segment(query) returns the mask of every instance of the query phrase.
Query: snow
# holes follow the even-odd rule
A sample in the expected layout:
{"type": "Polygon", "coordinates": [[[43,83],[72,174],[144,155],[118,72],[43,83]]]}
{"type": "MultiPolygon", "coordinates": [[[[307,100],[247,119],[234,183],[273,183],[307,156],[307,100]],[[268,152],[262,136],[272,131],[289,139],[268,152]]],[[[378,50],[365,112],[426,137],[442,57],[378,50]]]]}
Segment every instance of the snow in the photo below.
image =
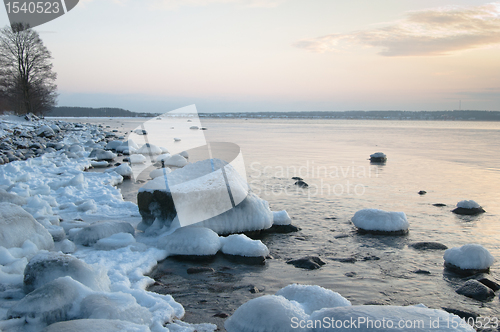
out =
{"type": "Polygon", "coordinates": [[[154,179],[158,177],[162,177],[166,174],[167,174],[171,173],[171,169],[167,167],[164,168],[156,169],[150,172],[149,175],[152,179],[154,179]]]}
{"type": "Polygon", "coordinates": [[[271,331],[276,332],[307,331],[302,328],[291,329],[291,323],[292,319],[305,320],[308,316],[298,304],[288,300],[282,296],[270,295],[265,295],[251,300],[245,303],[236,310],[233,315],[226,320],[224,325],[227,332],[264,332],[271,331]]]}
{"type": "Polygon", "coordinates": [[[56,323],[49,326],[42,331],[45,332],[65,332],[69,331],[76,332],[101,331],[112,332],[150,332],[151,330],[146,326],[118,320],[98,319],[77,319],[79,320],[74,320],[56,323]]]}
{"type": "Polygon", "coordinates": [[[20,206],[10,203],[0,203],[0,242],[4,248],[20,247],[28,240],[37,246],[38,249],[45,249],[49,250],[54,247],[54,243],[52,237],[48,231],[27,212],[20,206]]]}
{"type": "Polygon", "coordinates": [[[185,158],[179,154],[178,154],[168,157],[160,159],[163,160],[165,165],[167,166],[182,167],[186,166],[188,163],[186,159],[187,158],[185,158]]]}
{"type": "Polygon", "coordinates": [[[132,168],[127,164],[123,164],[121,165],[116,167],[106,171],[113,171],[122,176],[125,178],[129,178],[133,175],[132,168]]]}
{"type": "Polygon", "coordinates": [[[163,153],[161,149],[157,146],[153,144],[147,143],[146,143],[137,150],[133,152],[136,154],[141,154],[150,156],[151,155],[159,155],[163,153]]]}
{"type": "Polygon", "coordinates": [[[129,233],[125,233],[121,232],[122,233],[117,233],[105,238],[98,240],[94,246],[96,249],[103,250],[114,250],[120,248],[125,247],[132,244],[136,242],[136,241],[133,235],[129,233]]]}
{"type": "Polygon", "coordinates": [[[282,296],[288,300],[298,302],[305,313],[310,314],[315,311],[323,308],[327,308],[343,306],[349,306],[352,304],[338,293],[322,287],[314,285],[308,285],[292,284],[281,289],[275,294],[282,296]]]}
{"type": "Polygon", "coordinates": [[[241,256],[250,257],[265,257],[269,255],[269,251],[266,245],[265,245],[259,240],[253,240],[249,238],[243,234],[234,234],[226,237],[220,237],[221,251],[225,254],[241,256]]]}
{"type": "Polygon", "coordinates": [[[91,161],[92,168],[93,167],[98,168],[102,167],[106,167],[110,164],[106,161],[91,161]]]}
{"type": "Polygon", "coordinates": [[[364,210],[357,211],[352,218],[352,222],[356,227],[364,230],[389,232],[400,231],[408,230],[409,226],[406,216],[404,212],[389,212],[377,209],[362,209],[364,210]]]}
{"type": "Polygon", "coordinates": [[[131,164],[142,164],[146,163],[147,160],[145,156],[141,154],[132,154],[134,155],[130,155],[129,158],[131,164]]]}
{"type": "Polygon", "coordinates": [[[189,158],[189,155],[187,151],[183,151],[179,153],[179,155],[187,159],[189,158]]]}
{"type": "Polygon", "coordinates": [[[99,240],[110,236],[117,233],[128,233],[133,235],[135,234],[135,230],[131,224],[127,222],[108,221],[106,222],[99,222],[85,227],[76,233],[73,240],[77,244],[81,244],[85,246],[89,246],[94,244],[99,240]]]}
{"type": "Polygon", "coordinates": [[[191,226],[187,227],[178,228],[174,233],[158,238],[158,247],[166,250],[169,255],[194,255],[199,256],[214,255],[221,249],[221,242],[217,233],[207,228],[201,227],[193,227],[191,226]]]}
{"type": "Polygon", "coordinates": [[[495,261],[494,257],[490,254],[488,250],[481,245],[477,244],[465,244],[465,245],[448,249],[445,251],[444,256],[445,263],[451,264],[465,270],[470,269],[486,269],[490,267],[495,261]]]}
{"type": "Polygon", "coordinates": [[[459,202],[456,204],[457,208],[471,209],[477,209],[482,207],[479,204],[473,200],[463,200],[459,202]]]}
{"type": "Polygon", "coordinates": [[[124,143],[123,142],[119,140],[115,140],[107,143],[105,147],[106,150],[115,150],[120,146],[124,143]]]}
{"type": "Polygon", "coordinates": [[[281,211],[273,211],[273,224],[276,225],[290,225],[292,221],[291,220],[290,216],[288,215],[287,211],[283,210],[281,211]]]}

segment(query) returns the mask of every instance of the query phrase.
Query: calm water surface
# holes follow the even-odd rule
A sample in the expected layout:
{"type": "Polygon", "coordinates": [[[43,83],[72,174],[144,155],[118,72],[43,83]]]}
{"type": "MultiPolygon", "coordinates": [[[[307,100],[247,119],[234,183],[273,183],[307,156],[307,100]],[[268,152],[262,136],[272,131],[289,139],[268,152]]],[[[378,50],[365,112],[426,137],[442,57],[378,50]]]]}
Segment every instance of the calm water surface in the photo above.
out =
{"type": "MultiPolygon", "coordinates": [[[[214,321],[222,328],[223,319],[211,318],[212,314],[222,311],[229,314],[250,298],[273,293],[291,283],[316,284],[338,292],[355,304],[371,302],[400,305],[421,303],[433,308],[448,307],[476,312],[483,316],[500,317],[498,296],[485,304],[454,293],[464,281],[443,271],[443,251],[417,251],[407,245],[421,241],[436,241],[452,247],[470,243],[482,243],[495,257],[500,258],[500,203],[498,197],[500,182],[500,123],[490,122],[387,121],[367,120],[203,119],[201,123],[209,129],[204,132],[208,141],[231,142],[240,145],[245,161],[248,181],[255,192],[270,203],[272,210],[287,210],[295,225],[303,229],[297,233],[268,236],[262,239],[275,259],[268,260],[265,266],[249,266],[228,262],[220,258],[209,264],[217,272],[211,276],[187,275],[184,269],[197,263],[181,263],[168,260],[158,267],[158,275],[164,274],[162,281],[163,292],[171,294],[186,307],[188,321],[214,321]],[[358,235],[349,219],[363,207],[405,212],[410,223],[410,235],[397,237],[358,235]],[[488,212],[476,217],[461,217],[450,212],[459,200],[474,199],[488,212]],[[318,270],[310,271],[294,268],[285,261],[309,255],[320,256],[327,264],[318,270]],[[388,161],[383,165],[371,165],[367,157],[376,151],[387,153],[388,161]],[[294,185],[293,176],[301,176],[310,186],[307,190],[299,190],[294,185]],[[261,292],[253,295],[248,290],[252,285],[261,292]],[[354,257],[355,262],[345,263],[337,260],[354,257]],[[419,269],[429,271],[430,275],[413,273],[419,269]],[[433,203],[445,203],[446,207],[434,207],[433,203]],[[425,190],[427,195],[418,195],[419,190],[425,190]]],[[[119,119],[108,122],[127,132],[141,123],[131,119],[119,119]]],[[[132,200],[138,185],[121,188],[125,197],[132,200]]],[[[500,264],[496,262],[488,278],[499,281],[500,264]]]]}

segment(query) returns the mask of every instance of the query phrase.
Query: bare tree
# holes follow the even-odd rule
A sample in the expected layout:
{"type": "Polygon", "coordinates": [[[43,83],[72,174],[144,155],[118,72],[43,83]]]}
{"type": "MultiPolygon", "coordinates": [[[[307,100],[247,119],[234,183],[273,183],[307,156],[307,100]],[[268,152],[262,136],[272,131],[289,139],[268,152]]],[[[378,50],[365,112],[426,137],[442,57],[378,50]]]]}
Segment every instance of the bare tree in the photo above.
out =
{"type": "Polygon", "coordinates": [[[37,32],[26,26],[21,23],[17,23],[6,27],[0,30],[0,91],[9,104],[10,109],[19,114],[29,113],[33,113],[42,115],[49,111],[56,105],[57,89],[55,82],[57,74],[51,70],[53,66],[51,62],[52,56],[48,49],[44,45],[37,32]]]}

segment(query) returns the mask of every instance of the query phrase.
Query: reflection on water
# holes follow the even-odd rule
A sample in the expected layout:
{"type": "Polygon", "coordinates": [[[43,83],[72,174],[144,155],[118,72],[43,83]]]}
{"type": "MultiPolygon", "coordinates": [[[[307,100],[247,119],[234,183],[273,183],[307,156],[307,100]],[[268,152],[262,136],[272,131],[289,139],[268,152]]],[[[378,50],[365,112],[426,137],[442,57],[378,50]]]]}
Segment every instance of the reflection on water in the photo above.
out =
{"type": "MultiPolygon", "coordinates": [[[[250,266],[218,261],[208,264],[216,273],[188,276],[185,272],[187,265],[165,261],[162,268],[174,270],[165,274],[172,284],[164,289],[186,306],[188,321],[220,320],[216,322],[221,327],[221,318],[211,318],[213,311],[222,310],[229,314],[248,299],[265,294],[272,294],[282,287],[294,282],[319,285],[337,291],[355,304],[371,302],[402,305],[422,303],[433,308],[448,307],[476,312],[489,317],[500,317],[498,297],[484,304],[454,293],[464,280],[443,270],[443,250],[414,250],[408,244],[424,241],[440,242],[450,247],[471,243],[483,244],[495,257],[500,258],[500,204],[497,197],[500,184],[500,123],[453,122],[310,120],[270,120],[202,119],[202,125],[209,129],[204,133],[209,142],[234,142],[242,148],[249,183],[254,191],[269,202],[274,211],[286,209],[301,232],[268,236],[262,239],[274,258],[262,266],[250,266]],[[396,237],[361,235],[355,231],[350,221],[355,212],[365,207],[406,212],[410,225],[410,234],[396,237]],[[464,199],[473,199],[482,205],[487,212],[479,216],[458,216],[450,212],[457,202],[464,199]],[[318,270],[310,271],[294,268],[285,261],[310,255],[320,256],[327,264],[318,270]],[[389,157],[385,165],[372,165],[368,160],[369,155],[379,150],[389,157]],[[310,185],[305,191],[296,187],[291,176],[300,176],[310,185]],[[261,292],[256,294],[248,292],[248,285],[255,285],[261,292]],[[192,302],[198,299],[212,302],[212,306],[192,302]],[[419,190],[425,190],[428,194],[418,195],[419,190]],[[194,292],[188,292],[189,285],[193,285],[194,292]],[[442,207],[432,205],[436,203],[445,203],[442,207]],[[183,302],[182,296],[190,299],[183,302]],[[419,270],[427,273],[414,273],[419,270]],[[223,266],[230,269],[222,271],[223,266]]],[[[499,266],[496,262],[488,278],[498,281],[499,266]]],[[[128,200],[128,191],[137,187],[123,185],[122,190],[128,200]]],[[[134,120],[123,120],[125,127],[138,125],[134,120]]]]}

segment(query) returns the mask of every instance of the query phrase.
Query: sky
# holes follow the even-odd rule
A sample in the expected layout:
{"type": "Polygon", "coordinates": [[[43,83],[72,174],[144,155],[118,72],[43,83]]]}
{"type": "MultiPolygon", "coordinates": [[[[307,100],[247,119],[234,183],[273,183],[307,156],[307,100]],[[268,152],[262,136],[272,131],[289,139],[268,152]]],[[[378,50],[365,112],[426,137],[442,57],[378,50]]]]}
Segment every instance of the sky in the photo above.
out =
{"type": "MultiPolygon", "coordinates": [[[[471,110],[500,110],[500,3],[470,0],[161,0],[81,0],[78,5],[63,16],[35,28],[52,54],[54,69],[58,76],[59,106],[104,107],[118,107],[137,112],[164,112],[195,103],[199,112],[394,110],[421,111],[464,109],[471,110]]],[[[8,25],[7,10],[0,10],[0,25],[8,25]]]]}

